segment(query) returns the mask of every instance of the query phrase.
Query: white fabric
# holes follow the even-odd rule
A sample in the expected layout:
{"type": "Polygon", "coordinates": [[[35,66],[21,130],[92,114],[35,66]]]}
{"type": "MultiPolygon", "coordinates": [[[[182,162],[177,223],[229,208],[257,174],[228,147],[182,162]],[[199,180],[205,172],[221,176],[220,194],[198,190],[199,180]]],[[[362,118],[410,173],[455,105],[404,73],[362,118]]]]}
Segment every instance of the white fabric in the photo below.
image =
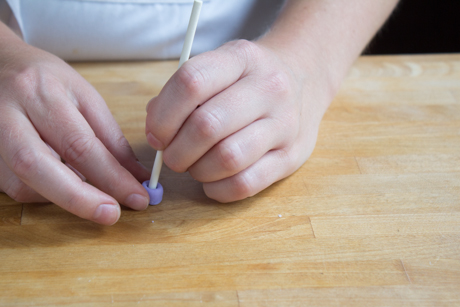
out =
{"type": "MultiPolygon", "coordinates": [[[[13,22],[9,22],[11,27],[16,20],[24,40],[30,44],[53,53],[66,60],[109,60],[132,59],[166,59],[179,57],[194,0],[7,0],[15,17],[13,22]]],[[[274,20],[283,0],[204,0],[191,55],[214,49],[226,41],[238,38],[253,38],[263,33],[274,20]]],[[[0,0],[0,4],[6,0],[0,0]]]]}

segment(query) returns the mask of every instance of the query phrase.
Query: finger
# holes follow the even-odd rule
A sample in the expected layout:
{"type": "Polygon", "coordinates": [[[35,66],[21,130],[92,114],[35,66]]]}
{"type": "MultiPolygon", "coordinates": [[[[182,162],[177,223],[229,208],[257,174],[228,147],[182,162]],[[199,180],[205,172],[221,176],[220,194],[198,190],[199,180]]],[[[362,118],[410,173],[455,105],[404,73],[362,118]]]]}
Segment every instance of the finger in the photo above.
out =
{"type": "Polygon", "coordinates": [[[290,161],[297,161],[284,150],[275,150],[267,153],[258,161],[243,171],[231,177],[219,181],[208,183],[204,183],[203,187],[207,196],[220,202],[226,203],[243,199],[254,195],[266,188],[275,182],[280,180],[293,173],[296,169],[296,165],[290,161]]]}
{"type": "Polygon", "coordinates": [[[14,200],[18,202],[24,203],[39,202],[49,202],[49,201],[25,184],[11,171],[1,157],[0,159],[0,191],[5,193],[14,200]]]}
{"type": "Polygon", "coordinates": [[[152,147],[158,150],[162,150],[167,147],[190,114],[200,105],[227,88],[245,76],[252,64],[247,59],[256,53],[255,45],[246,41],[239,41],[226,44],[216,50],[197,56],[188,61],[174,74],[161,91],[158,97],[152,99],[149,105],[146,126],[147,140],[152,147]]]}
{"type": "Polygon", "coordinates": [[[285,133],[278,125],[275,120],[266,118],[255,122],[225,139],[215,146],[189,168],[189,172],[193,178],[201,182],[211,182],[220,180],[234,175],[240,172],[256,162],[270,150],[283,147],[286,143],[287,139],[285,133]]]}
{"type": "Polygon", "coordinates": [[[65,96],[55,92],[52,97],[48,97],[47,105],[36,104],[28,106],[28,115],[41,137],[57,151],[63,159],[77,170],[99,189],[114,197],[117,201],[137,210],[145,209],[148,205],[148,194],[139,182],[120,164],[95,135],[93,131],[75,105],[67,101],[65,96]]]}
{"type": "Polygon", "coordinates": [[[120,208],[116,200],[92,186],[81,181],[76,174],[55,158],[50,152],[48,147],[40,138],[37,132],[26,117],[22,113],[10,111],[3,115],[5,120],[0,121],[0,142],[9,146],[0,146],[0,154],[7,165],[21,181],[47,199],[75,215],[103,224],[110,225],[116,222],[120,215],[120,208]]]}
{"type": "Polygon", "coordinates": [[[142,182],[149,179],[150,173],[143,165],[139,163],[132,149],[127,140],[124,136],[118,124],[115,120],[103,99],[93,87],[84,80],[82,82],[87,83],[80,86],[89,89],[86,91],[77,93],[78,108],[91,127],[95,134],[109,151],[123,167],[127,169],[138,181],[142,182]]]}
{"type": "MultiPolygon", "coordinates": [[[[82,181],[86,181],[86,178],[77,170],[74,167],[67,163],[64,164],[75,173],[82,181]]],[[[50,145],[46,143],[53,157],[54,157],[59,161],[61,161],[61,157],[59,155],[50,145]]]]}
{"type": "Polygon", "coordinates": [[[164,160],[167,166],[177,172],[184,172],[207,152],[217,143],[254,122],[265,117],[268,113],[271,100],[276,99],[276,96],[268,96],[253,85],[258,81],[253,77],[246,77],[235,84],[226,90],[212,98],[192,113],[174,139],[164,152],[164,160]]]}
{"type": "Polygon", "coordinates": [[[70,164],[66,162],[65,165],[77,175],[82,181],[86,181],[86,177],[85,177],[77,170],[71,165],[70,164]]]}

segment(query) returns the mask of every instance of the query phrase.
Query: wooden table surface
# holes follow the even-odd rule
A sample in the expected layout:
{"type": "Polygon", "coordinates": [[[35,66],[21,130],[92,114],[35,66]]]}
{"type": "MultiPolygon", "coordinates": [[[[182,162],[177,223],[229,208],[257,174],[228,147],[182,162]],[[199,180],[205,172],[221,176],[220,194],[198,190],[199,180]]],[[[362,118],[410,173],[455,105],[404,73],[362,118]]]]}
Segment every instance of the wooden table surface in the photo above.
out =
{"type": "MultiPolygon", "coordinates": [[[[142,212],[123,209],[120,220],[115,226],[105,227],[75,217],[52,204],[21,204],[0,193],[0,305],[56,305],[123,306],[127,305],[168,306],[460,306],[460,54],[432,56],[361,57],[355,64],[323,120],[317,145],[311,158],[293,175],[250,199],[230,204],[220,204],[206,198],[199,183],[186,174],[176,174],[165,167],[160,180],[166,189],[163,202],[142,212]]],[[[140,160],[150,168],[153,162],[155,152],[147,146],[144,133],[145,105],[152,96],[156,95],[177,66],[177,62],[135,62],[131,63],[81,63],[73,65],[104,97],[140,160]]]]}

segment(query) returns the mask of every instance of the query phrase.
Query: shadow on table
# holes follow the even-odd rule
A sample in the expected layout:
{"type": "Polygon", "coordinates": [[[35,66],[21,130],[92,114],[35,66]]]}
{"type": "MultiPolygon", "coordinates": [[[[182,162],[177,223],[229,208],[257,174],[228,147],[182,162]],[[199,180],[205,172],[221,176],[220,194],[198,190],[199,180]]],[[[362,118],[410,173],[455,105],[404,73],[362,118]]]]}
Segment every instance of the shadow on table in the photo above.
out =
{"type": "Polygon", "coordinates": [[[227,227],[237,227],[241,228],[241,224],[249,223],[239,218],[237,213],[250,207],[254,203],[249,200],[227,204],[221,204],[206,197],[202,188],[202,184],[196,181],[187,174],[176,174],[165,168],[165,175],[161,181],[165,191],[163,202],[156,206],[149,206],[145,211],[135,211],[123,206],[121,216],[118,222],[112,226],[103,226],[77,217],[53,204],[24,204],[20,226],[1,227],[0,236],[0,248],[19,248],[84,245],[137,244],[147,244],[172,242],[205,241],[216,240],[226,232],[222,225],[222,220],[234,219],[227,227]]]}

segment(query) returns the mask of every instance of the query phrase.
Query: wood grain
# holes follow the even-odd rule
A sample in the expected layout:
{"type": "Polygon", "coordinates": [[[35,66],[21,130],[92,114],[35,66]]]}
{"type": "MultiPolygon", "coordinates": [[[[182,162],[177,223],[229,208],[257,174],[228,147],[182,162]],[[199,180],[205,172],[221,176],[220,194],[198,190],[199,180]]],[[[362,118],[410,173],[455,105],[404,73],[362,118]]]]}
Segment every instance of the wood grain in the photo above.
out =
{"type": "MultiPolygon", "coordinates": [[[[194,181],[188,174],[177,174],[165,167],[160,180],[165,188],[164,202],[140,213],[123,207],[121,219],[115,226],[105,227],[80,219],[52,204],[20,204],[0,193],[0,305],[11,306],[49,305],[84,306],[329,306],[459,306],[460,299],[460,54],[447,55],[362,57],[354,65],[321,124],[317,145],[310,159],[295,173],[252,198],[230,204],[220,204],[206,197],[199,182],[194,181]]],[[[158,93],[177,67],[177,62],[79,63],[73,65],[103,96],[141,162],[151,168],[155,153],[146,143],[144,133],[146,102],[158,93]]]]}

